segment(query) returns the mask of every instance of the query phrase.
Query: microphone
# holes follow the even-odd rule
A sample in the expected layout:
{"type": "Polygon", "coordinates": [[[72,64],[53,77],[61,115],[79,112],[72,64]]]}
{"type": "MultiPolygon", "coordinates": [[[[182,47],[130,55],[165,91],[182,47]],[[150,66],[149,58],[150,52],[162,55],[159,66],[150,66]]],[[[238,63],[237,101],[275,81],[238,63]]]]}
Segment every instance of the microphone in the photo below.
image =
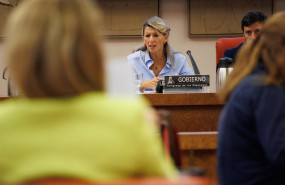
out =
{"type": "Polygon", "coordinates": [[[200,74],[198,67],[196,64],[196,63],[193,57],[192,56],[191,51],[190,50],[186,50],[188,51],[186,52],[190,59],[193,69],[195,74],[200,74]]]}

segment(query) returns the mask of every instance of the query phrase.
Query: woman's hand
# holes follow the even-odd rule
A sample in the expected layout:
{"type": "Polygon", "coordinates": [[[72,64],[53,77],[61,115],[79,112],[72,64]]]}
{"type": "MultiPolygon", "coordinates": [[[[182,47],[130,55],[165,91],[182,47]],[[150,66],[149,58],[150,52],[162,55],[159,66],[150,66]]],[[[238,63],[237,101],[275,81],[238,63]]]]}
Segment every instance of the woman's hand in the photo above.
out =
{"type": "Polygon", "coordinates": [[[162,78],[156,77],[150,80],[146,81],[145,81],[141,84],[140,89],[141,90],[142,90],[149,88],[153,88],[151,89],[156,88],[157,84],[157,82],[160,80],[164,80],[162,78]]]}

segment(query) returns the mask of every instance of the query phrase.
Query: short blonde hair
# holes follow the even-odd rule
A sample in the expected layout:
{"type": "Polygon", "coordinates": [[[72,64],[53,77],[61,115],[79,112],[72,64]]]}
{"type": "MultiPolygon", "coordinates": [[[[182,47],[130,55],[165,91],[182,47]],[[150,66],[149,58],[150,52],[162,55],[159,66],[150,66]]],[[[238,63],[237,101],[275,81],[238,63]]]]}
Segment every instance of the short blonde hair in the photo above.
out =
{"type": "MultiPolygon", "coordinates": [[[[142,27],[142,36],[144,36],[144,32],[146,27],[150,27],[155,29],[161,33],[161,34],[165,35],[169,35],[170,33],[171,28],[169,26],[166,22],[166,21],[159,17],[155,16],[154,16],[145,21],[142,27]]],[[[174,64],[174,53],[176,53],[170,46],[168,42],[168,40],[164,45],[164,55],[170,57],[171,65],[172,67],[174,64]]],[[[140,51],[138,50],[146,51],[147,49],[146,45],[144,43],[144,45],[134,50],[135,51],[140,51]]]]}
{"type": "Polygon", "coordinates": [[[147,27],[151,27],[157,30],[164,35],[169,35],[171,29],[170,28],[166,22],[166,21],[159,17],[155,16],[153,17],[152,17],[146,21],[145,22],[143,25],[142,31],[142,35],[144,35],[145,28],[147,27]]]}
{"type": "Polygon", "coordinates": [[[104,81],[103,58],[101,47],[101,39],[99,35],[100,19],[101,14],[95,5],[91,0],[25,0],[13,11],[8,21],[6,32],[7,58],[9,66],[11,70],[12,78],[20,89],[21,95],[29,97],[50,97],[71,96],[90,91],[104,91],[104,81]]]}

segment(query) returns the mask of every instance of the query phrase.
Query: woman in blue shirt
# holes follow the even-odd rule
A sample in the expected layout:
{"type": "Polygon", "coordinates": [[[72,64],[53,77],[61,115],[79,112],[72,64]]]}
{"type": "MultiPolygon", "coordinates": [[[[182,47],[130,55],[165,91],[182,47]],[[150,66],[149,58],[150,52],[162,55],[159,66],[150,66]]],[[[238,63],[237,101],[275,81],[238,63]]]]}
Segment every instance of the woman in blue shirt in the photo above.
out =
{"type": "Polygon", "coordinates": [[[139,74],[143,74],[144,82],[140,85],[140,90],[148,89],[152,89],[156,87],[158,81],[162,79],[165,75],[190,75],[194,74],[192,70],[189,66],[186,60],[185,56],[180,53],[173,51],[168,44],[168,40],[170,28],[164,20],[160,18],[155,16],[147,20],[143,25],[142,31],[143,33],[144,45],[136,50],[133,54],[130,54],[127,58],[133,69],[135,73],[139,74]]]}
{"type": "Polygon", "coordinates": [[[219,125],[218,152],[218,173],[220,185],[243,185],[264,184],[277,185],[285,184],[284,173],[285,169],[285,68],[285,12],[273,15],[266,23],[259,37],[253,41],[248,43],[243,47],[238,55],[235,67],[225,85],[221,95],[223,99],[227,102],[221,115],[219,125]]]}

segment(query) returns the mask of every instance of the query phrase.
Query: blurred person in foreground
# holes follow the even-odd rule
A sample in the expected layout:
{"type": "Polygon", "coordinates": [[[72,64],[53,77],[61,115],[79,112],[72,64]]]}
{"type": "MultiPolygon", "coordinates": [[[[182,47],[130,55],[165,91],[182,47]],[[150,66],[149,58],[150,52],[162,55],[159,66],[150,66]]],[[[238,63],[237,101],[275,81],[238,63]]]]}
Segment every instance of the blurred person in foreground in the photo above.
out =
{"type": "Polygon", "coordinates": [[[219,125],[218,150],[218,168],[219,184],[224,185],[240,185],[263,184],[277,185],[285,184],[284,172],[285,168],[285,76],[285,12],[277,13],[266,22],[259,37],[244,46],[238,55],[235,67],[221,92],[221,97],[226,103],[221,115],[219,125]]]}
{"type": "Polygon", "coordinates": [[[100,13],[91,0],[25,0],[12,13],[7,26],[5,43],[7,58],[13,79],[20,90],[21,97],[14,99],[10,99],[0,104],[0,183],[12,183],[23,182],[37,179],[58,177],[63,178],[80,179],[88,181],[110,181],[128,178],[149,176],[172,177],[178,174],[171,162],[164,154],[154,122],[154,117],[150,114],[146,114],[151,111],[146,102],[138,97],[123,98],[108,97],[104,91],[104,61],[101,49],[101,40],[99,35],[100,23],[100,13]]]}
{"type": "Polygon", "coordinates": [[[140,85],[140,90],[150,90],[155,88],[159,80],[163,80],[164,75],[194,75],[193,70],[189,66],[185,57],[185,56],[180,53],[173,50],[169,45],[168,40],[170,32],[170,28],[166,22],[166,21],[159,17],[156,16],[149,19],[143,24],[142,33],[144,44],[143,46],[135,50],[135,52],[126,57],[133,68],[136,74],[143,74],[143,78],[144,82],[140,85]]]}
{"type": "MultiPolygon", "coordinates": [[[[243,18],[241,22],[241,25],[242,33],[245,39],[245,41],[250,41],[256,39],[261,32],[265,21],[267,20],[267,16],[262,12],[261,11],[253,10],[254,11],[249,11],[243,18]]],[[[227,57],[232,58],[234,62],[236,59],[237,54],[240,49],[245,43],[245,42],[242,43],[237,46],[238,47],[228,49],[224,52],[224,56],[227,57]]]]}

